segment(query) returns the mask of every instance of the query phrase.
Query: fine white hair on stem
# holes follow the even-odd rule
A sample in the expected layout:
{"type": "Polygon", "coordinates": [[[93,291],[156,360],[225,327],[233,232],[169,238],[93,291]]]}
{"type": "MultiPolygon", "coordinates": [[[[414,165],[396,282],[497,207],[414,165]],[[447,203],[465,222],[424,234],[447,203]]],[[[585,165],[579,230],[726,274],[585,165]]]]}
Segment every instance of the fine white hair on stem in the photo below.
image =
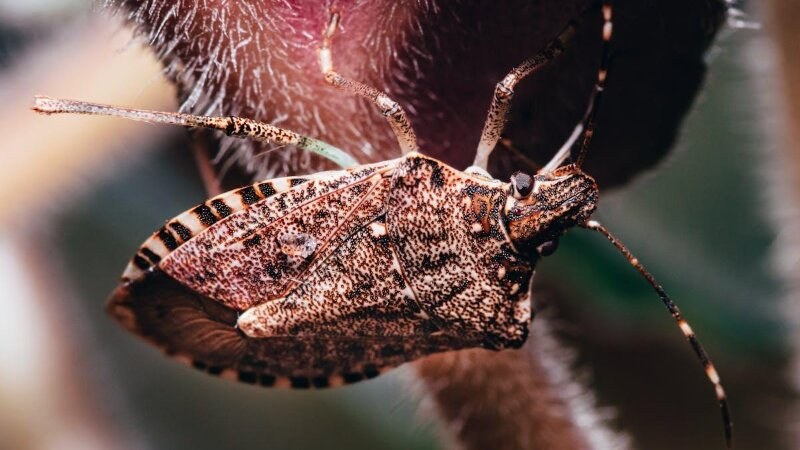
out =
{"type": "Polygon", "coordinates": [[[547,313],[539,315],[525,346],[517,352],[488,352],[481,350],[461,351],[432,356],[414,364],[420,378],[410,380],[411,389],[421,397],[421,415],[424,419],[444,421],[443,442],[460,442],[463,448],[564,448],[625,449],[630,447],[630,436],[612,430],[609,425],[615,414],[612,408],[598,408],[593,394],[586,385],[586,376],[575,376],[575,351],[565,345],[553,334],[554,319],[542,316],[547,313]]]}

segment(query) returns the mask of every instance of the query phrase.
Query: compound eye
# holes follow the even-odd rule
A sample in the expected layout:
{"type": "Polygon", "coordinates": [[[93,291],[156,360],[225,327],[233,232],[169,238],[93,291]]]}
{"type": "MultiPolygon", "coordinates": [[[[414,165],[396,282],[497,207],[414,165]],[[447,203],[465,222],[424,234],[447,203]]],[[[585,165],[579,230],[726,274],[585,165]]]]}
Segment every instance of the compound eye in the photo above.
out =
{"type": "Polygon", "coordinates": [[[530,175],[520,172],[516,172],[511,177],[510,183],[512,187],[512,195],[517,199],[521,199],[529,196],[533,188],[533,179],[530,175]]]}
{"type": "Polygon", "coordinates": [[[549,256],[553,254],[557,250],[558,246],[558,239],[553,240],[545,242],[538,247],[537,248],[538,253],[543,257],[549,256]]]}

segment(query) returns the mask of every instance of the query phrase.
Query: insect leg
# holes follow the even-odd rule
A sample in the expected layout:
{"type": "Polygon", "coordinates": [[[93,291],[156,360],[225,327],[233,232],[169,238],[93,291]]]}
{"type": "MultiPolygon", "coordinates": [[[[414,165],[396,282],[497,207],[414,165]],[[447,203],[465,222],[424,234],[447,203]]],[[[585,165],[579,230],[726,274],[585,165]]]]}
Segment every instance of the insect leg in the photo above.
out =
{"type": "Polygon", "coordinates": [[[706,352],[677,306],[666,293],[661,285],[657,282],[653,276],[627,248],[603,226],[598,221],[590,220],[583,227],[592,230],[597,231],[606,237],[628,261],[646,280],[657,293],[661,300],[675,320],[700,361],[710,382],[714,387],[721,412],[723,421],[726,443],[730,448],[732,437],[732,430],[733,426],[728,407],[727,398],[718,374],[706,352]]]}
{"type": "Polygon", "coordinates": [[[493,97],[481,136],[473,165],[483,169],[487,168],[488,158],[495,147],[505,126],[515,86],[526,77],[562,53],[566,44],[575,32],[577,24],[571,20],[554,40],[550,42],[538,53],[515,67],[496,85],[493,97]]]}
{"type": "Polygon", "coordinates": [[[237,320],[237,327],[246,335],[252,338],[259,338],[275,336],[284,336],[293,335],[290,331],[291,327],[297,325],[307,318],[303,315],[303,311],[296,311],[293,309],[280,307],[282,303],[287,301],[283,298],[278,298],[252,307],[240,314],[237,320]]]}
{"type": "Polygon", "coordinates": [[[301,149],[310,151],[328,159],[344,168],[352,167],[358,165],[357,161],[344,151],[322,141],[265,123],[250,119],[232,116],[222,117],[199,116],[187,114],[126,108],[79,101],[52,98],[44,96],[36,96],[32,110],[45,114],[67,113],[121,117],[133,120],[155,123],[172,124],[188,127],[207,128],[223,131],[228,135],[281,145],[293,145],[301,149]]]}
{"type": "Polygon", "coordinates": [[[381,112],[385,116],[397,139],[403,154],[418,150],[416,135],[408,120],[405,112],[399,104],[384,93],[375,88],[344,77],[333,69],[332,54],[330,44],[333,36],[339,24],[340,16],[338,12],[331,11],[330,19],[323,33],[323,44],[319,51],[319,62],[325,81],[335,87],[345,91],[365,98],[377,105],[381,112]]]}

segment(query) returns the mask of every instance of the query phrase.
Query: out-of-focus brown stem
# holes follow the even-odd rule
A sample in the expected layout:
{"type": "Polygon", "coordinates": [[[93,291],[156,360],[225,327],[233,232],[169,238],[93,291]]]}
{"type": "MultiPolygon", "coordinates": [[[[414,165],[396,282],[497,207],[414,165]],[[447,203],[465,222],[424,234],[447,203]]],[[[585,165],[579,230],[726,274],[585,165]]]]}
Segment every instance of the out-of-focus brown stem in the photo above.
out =
{"type": "MultiPolygon", "coordinates": [[[[800,58],[800,26],[800,3],[794,0],[773,0],[771,4],[770,19],[779,59],[779,70],[784,81],[783,86],[786,91],[784,97],[787,109],[786,122],[790,148],[785,149],[793,154],[794,166],[793,173],[800,176],[800,58]]],[[[796,191],[800,194],[800,177],[798,177],[796,191]]]]}
{"type": "Polygon", "coordinates": [[[537,319],[528,342],[523,349],[498,352],[475,350],[447,353],[427,358],[417,363],[417,371],[424,384],[425,393],[432,397],[433,411],[441,418],[447,429],[465,449],[483,450],[488,448],[565,450],[599,448],[624,449],[628,444],[626,436],[609,431],[594,404],[593,395],[576,381],[572,367],[572,351],[561,344],[551,335],[546,320],[537,319]]]}
{"type": "MultiPolygon", "coordinates": [[[[774,128],[769,131],[780,151],[771,152],[771,164],[769,177],[765,179],[772,186],[771,190],[774,222],[778,230],[778,242],[774,246],[778,268],[787,286],[786,301],[784,305],[785,316],[793,328],[794,359],[790,375],[796,389],[800,389],[800,320],[798,316],[800,297],[800,278],[798,270],[798,255],[800,251],[800,168],[800,58],[800,26],[800,4],[795,0],[774,0],[766,2],[767,28],[771,35],[777,58],[777,74],[780,79],[775,85],[781,86],[785,92],[775,94],[778,105],[767,105],[784,113],[778,120],[763,125],[774,128]]],[[[797,425],[800,408],[795,405],[791,422],[792,447],[797,448],[800,442],[800,429],[797,425]]]]}
{"type": "Polygon", "coordinates": [[[191,148],[197,167],[200,176],[209,197],[217,196],[223,192],[220,179],[216,174],[210,154],[209,143],[208,139],[198,138],[193,140],[191,148]]]}

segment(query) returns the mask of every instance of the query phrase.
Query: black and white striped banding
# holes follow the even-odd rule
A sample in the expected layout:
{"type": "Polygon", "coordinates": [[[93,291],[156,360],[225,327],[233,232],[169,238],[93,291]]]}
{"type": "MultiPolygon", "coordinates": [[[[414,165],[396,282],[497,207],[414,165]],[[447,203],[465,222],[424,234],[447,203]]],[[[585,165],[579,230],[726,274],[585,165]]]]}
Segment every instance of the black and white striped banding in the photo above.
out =
{"type": "Polygon", "coordinates": [[[695,354],[701,363],[708,379],[714,387],[723,422],[726,443],[730,448],[732,440],[733,426],[730,414],[726,395],[719,376],[708,355],[688,323],[683,317],[678,307],[667,294],[661,285],[657,282],[653,276],[642,264],[622,243],[597,221],[589,220],[582,226],[588,229],[598,231],[608,239],[627,260],[630,265],[635,268],[655,291],[676,322],[682,333],[690,344],[695,354]]]}
{"type": "Polygon", "coordinates": [[[175,232],[182,242],[188,241],[192,236],[192,232],[184,225],[180,222],[176,220],[169,223],[169,227],[175,232]]]}
{"type": "Polygon", "coordinates": [[[135,266],[137,268],[143,271],[147,270],[151,267],[151,263],[137,253],[133,258],[131,264],[135,266]]]}
{"type": "Polygon", "coordinates": [[[271,182],[265,182],[257,185],[258,189],[262,196],[262,197],[267,198],[271,196],[276,194],[276,191],[271,182]]]}
{"type": "Polygon", "coordinates": [[[163,245],[170,251],[175,250],[179,246],[178,242],[169,230],[164,225],[156,234],[156,235],[163,245]]]}
{"type": "Polygon", "coordinates": [[[196,215],[199,220],[203,225],[207,227],[213,225],[217,220],[216,216],[212,212],[210,208],[206,204],[202,204],[195,207],[191,212],[196,215]]]}
{"type": "Polygon", "coordinates": [[[210,201],[209,204],[214,210],[217,216],[221,219],[230,216],[233,212],[232,208],[222,199],[218,198],[210,201]]]}
{"type": "Polygon", "coordinates": [[[254,186],[248,186],[235,191],[240,197],[243,204],[247,205],[251,205],[257,202],[262,198],[257,192],[254,186]]]}
{"type": "Polygon", "coordinates": [[[202,232],[220,221],[265,199],[310,181],[309,177],[288,177],[258,183],[221,194],[181,214],[171,220],[144,242],[124,272],[122,278],[127,281],[136,279],[155,266],[170,253],[202,232]]]}
{"type": "Polygon", "coordinates": [[[142,246],[139,251],[139,254],[143,256],[149,260],[152,265],[156,265],[160,262],[161,258],[155,253],[145,246],[142,246]]]}
{"type": "Polygon", "coordinates": [[[178,359],[196,369],[215,376],[235,380],[249,384],[260,385],[264,387],[279,387],[295,389],[322,389],[342,386],[355,383],[374,378],[387,371],[390,367],[379,368],[374,365],[366,365],[359,371],[328,375],[310,376],[280,376],[249,370],[239,370],[232,368],[206,364],[202,361],[185,358],[178,359]]]}

